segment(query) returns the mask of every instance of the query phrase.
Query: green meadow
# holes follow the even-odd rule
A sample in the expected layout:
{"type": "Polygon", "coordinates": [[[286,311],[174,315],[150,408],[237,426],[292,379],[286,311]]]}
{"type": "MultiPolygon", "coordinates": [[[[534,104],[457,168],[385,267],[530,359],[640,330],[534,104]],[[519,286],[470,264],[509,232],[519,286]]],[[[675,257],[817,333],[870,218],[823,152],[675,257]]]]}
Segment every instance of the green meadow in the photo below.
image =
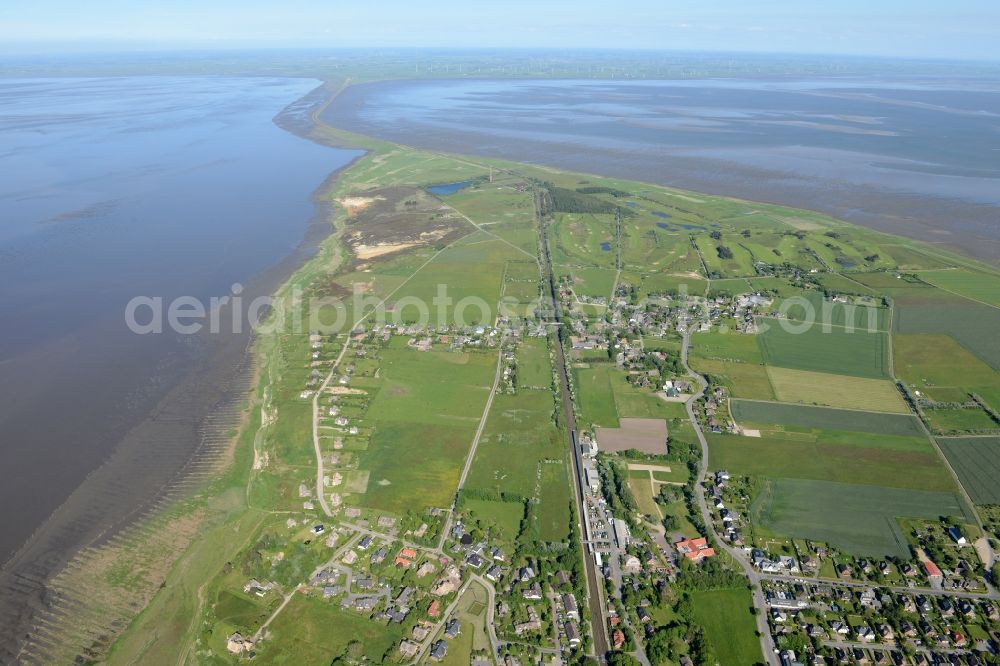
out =
{"type": "Polygon", "coordinates": [[[553,398],[550,391],[522,389],[513,395],[499,393],[495,398],[471,468],[465,484],[467,490],[487,490],[498,495],[509,494],[523,498],[530,498],[536,495],[538,469],[545,459],[563,459],[566,454],[561,433],[552,425],[553,398]]]}
{"type": "Polygon", "coordinates": [[[944,290],[954,292],[973,300],[1000,307],[1000,278],[997,274],[970,270],[959,269],[955,270],[923,271],[918,274],[921,279],[944,290]]]}
{"type": "Polygon", "coordinates": [[[871,557],[892,556],[907,559],[911,556],[897,518],[936,519],[940,516],[953,516],[964,522],[975,522],[968,508],[955,492],[929,490],[917,488],[905,489],[816,480],[776,478],[768,481],[755,499],[751,511],[754,521],[770,532],[788,537],[809,539],[827,543],[854,555],[871,557]]]}
{"type": "Polygon", "coordinates": [[[1000,308],[972,301],[938,289],[910,289],[896,297],[896,315],[894,319],[894,332],[908,334],[917,333],[940,334],[948,335],[995,370],[1000,370],[1000,346],[997,342],[997,332],[1000,328],[1000,308]]]}
{"type": "Polygon", "coordinates": [[[610,376],[614,369],[606,364],[594,364],[589,367],[573,369],[574,383],[576,390],[576,398],[580,411],[582,424],[614,427],[618,427],[618,416],[610,376]]]}
{"type": "Polygon", "coordinates": [[[954,483],[940,457],[926,438],[824,430],[819,432],[772,431],[757,437],[730,435],[709,435],[710,465],[712,469],[727,469],[734,473],[758,476],[797,478],[915,489],[954,491],[954,483]]]}
{"type": "Polygon", "coordinates": [[[721,664],[754,664],[762,661],[760,643],[756,636],[756,622],[752,612],[753,604],[749,590],[743,588],[735,589],[697,590],[691,593],[691,607],[694,620],[705,630],[705,636],[721,664]]]}
{"type": "Polygon", "coordinates": [[[923,432],[916,416],[910,415],[856,411],[823,407],[751,400],[732,400],[730,405],[733,416],[737,422],[751,427],[784,426],[791,428],[829,430],[892,435],[923,437],[923,432]]]}
{"type": "Polygon", "coordinates": [[[547,340],[546,338],[525,338],[517,347],[517,374],[519,386],[542,388],[549,388],[553,382],[552,368],[547,340]]]}
{"type": "Polygon", "coordinates": [[[818,372],[822,372],[872,378],[888,378],[888,337],[884,333],[850,332],[837,326],[824,331],[820,325],[814,325],[802,330],[796,330],[797,324],[788,324],[777,320],[763,319],[760,324],[767,324],[767,330],[757,336],[762,355],[768,365],[818,372]]]}
{"type": "Polygon", "coordinates": [[[964,438],[940,438],[937,442],[975,504],[1000,504],[1000,437],[966,437],[964,438]]]}

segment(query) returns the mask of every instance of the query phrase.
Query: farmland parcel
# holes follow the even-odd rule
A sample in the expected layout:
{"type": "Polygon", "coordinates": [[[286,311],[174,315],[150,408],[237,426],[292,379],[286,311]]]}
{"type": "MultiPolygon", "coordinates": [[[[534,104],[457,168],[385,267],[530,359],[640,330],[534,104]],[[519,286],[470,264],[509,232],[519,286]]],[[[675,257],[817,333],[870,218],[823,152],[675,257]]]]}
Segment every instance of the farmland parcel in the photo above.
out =
{"type": "Polygon", "coordinates": [[[908,558],[910,554],[897,519],[903,517],[935,519],[941,516],[952,516],[968,522],[974,521],[972,516],[956,493],[881,487],[829,482],[779,478],[769,481],[754,502],[752,511],[757,522],[773,533],[825,542],[858,556],[890,556],[908,558]]]}

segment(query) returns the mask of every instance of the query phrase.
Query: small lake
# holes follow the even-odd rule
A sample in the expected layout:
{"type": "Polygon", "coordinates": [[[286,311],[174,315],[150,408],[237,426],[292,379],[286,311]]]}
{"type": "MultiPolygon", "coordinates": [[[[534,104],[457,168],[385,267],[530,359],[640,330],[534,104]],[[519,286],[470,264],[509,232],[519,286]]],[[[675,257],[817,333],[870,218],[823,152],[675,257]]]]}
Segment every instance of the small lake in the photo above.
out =
{"type": "Polygon", "coordinates": [[[445,196],[453,194],[474,184],[475,180],[466,180],[450,183],[437,185],[426,188],[429,193],[439,196],[445,196]]]}

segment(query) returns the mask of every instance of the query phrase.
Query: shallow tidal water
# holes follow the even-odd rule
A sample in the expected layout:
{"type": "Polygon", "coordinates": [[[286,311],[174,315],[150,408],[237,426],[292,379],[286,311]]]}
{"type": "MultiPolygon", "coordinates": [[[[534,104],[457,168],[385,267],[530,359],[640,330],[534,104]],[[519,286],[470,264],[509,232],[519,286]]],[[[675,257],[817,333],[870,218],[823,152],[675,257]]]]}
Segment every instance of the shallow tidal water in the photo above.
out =
{"type": "Polygon", "coordinates": [[[246,299],[269,292],[303,260],[328,228],[311,196],[330,174],[360,153],[320,146],[277,127],[274,117],[319,84],[307,79],[138,77],[89,79],[0,79],[0,469],[5,470],[0,496],[0,646],[11,647],[28,616],[38,587],[78,549],[133,519],[182,473],[201,443],[205,417],[245,385],[248,331],[218,335],[135,335],[126,325],[125,306],[134,296],[192,296],[204,303],[240,282],[246,299]]]}
{"type": "Polygon", "coordinates": [[[324,120],[348,129],[425,148],[505,158],[817,210],[873,228],[953,247],[983,260],[1000,264],[1000,81],[976,79],[930,79],[915,75],[883,80],[832,77],[806,80],[764,79],[713,79],[674,81],[522,81],[488,80],[386,82],[349,87],[325,112],[324,120]]]}

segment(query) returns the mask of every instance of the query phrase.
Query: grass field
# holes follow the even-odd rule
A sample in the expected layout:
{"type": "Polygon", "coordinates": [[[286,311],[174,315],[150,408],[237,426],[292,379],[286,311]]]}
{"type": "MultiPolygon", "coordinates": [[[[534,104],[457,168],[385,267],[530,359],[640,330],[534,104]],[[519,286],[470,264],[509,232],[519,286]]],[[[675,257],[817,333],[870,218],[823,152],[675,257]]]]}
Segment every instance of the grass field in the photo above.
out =
{"type": "Polygon", "coordinates": [[[614,214],[578,214],[556,213],[551,242],[552,263],[563,265],[577,265],[594,266],[614,270],[616,254],[614,250],[614,214]]]}
{"type": "Polygon", "coordinates": [[[958,270],[924,271],[917,273],[921,279],[942,289],[960,294],[974,300],[981,301],[995,306],[1000,307],[1000,276],[983,272],[960,269],[958,270]]]}
{"type": "Polygon", "coordinates": [[[644,274],[640,280],[639,291],[642,297],[656,296],[667,294],[681,294],[704,295],[708,282],[704,279],[687,274],[683,275],[673,275],[661,273],[644,274]]]}
{"type": "Polygon", "coordinates": [[[757,341],[757,336],[733,333],[714,332],[699,332],[691,337],[691,357],[715,359],[755,364],[763,364],[764,358],[757,341]]]}
{"type": "Polygon", "coordinates": [[[1000,425],[995,422],[986,411],[978,407],[968,408],[941,408],[924,410],[925,415],[933,430],[940,433],[965,432],[1000,429],[1000,425]]]}
{"type": "Polygon", "coordinates": [[[582,423],[588,425],[592,424],[608,427],[618,427],[618,415],[611,383],[611,373],[615,371],[613,367],[606,364],[595,364],[588,368],[574,368],[573,372],[575,381],[576,397],[581,414],[582,423]]]}
{"type": "Polygon", "coordinates": [[[783,402],[813,404],[840,408],[897,413],[909,413],[909,408],[893,383],[887,380],[856,377],[784,368],[768,367],[767,374],[777,399],[783,402]]]}
{"type": "Polygon", "coordinates": [[[628,483],[629,487],[637,506],[642,513],[648,516],[652,516],[654,520],[661,515],[653,498],[655,494],[651,480],[648,472],[638,474],[631,472],[628,475],[628,483]]]}
{"type": "Polygon", "coordinates": [[[928,440],[921,438],[824,431],[820,434],[796,432],[770,432],[760,438],[731,435],[709,435],[710,462],[713,469],[726,469],[737,474],[822,480],[903,488],[954,491],[954,483],[942,461],[928,440]]]}
{"type": "Polygon", "coordinates": [[[995,370],[1000,370],[1000,346],[996,342],[996,333],[1000,328],[1000,308],[982,304],[936,289],[911,289],[896,298],[895,331],[901,333],[926,333],[950,335],[961,345],[981,359],[995,370]]]}
{"type": "Polygon", "coordinates": [[[381,384],[368,410],[366,422],[376,424],[369,446],[358,454],[360,468],[369,472],[368,492],[348,500],[368,507],[399,513],[412,508],[415,498],[429,506],[447,506],[455,492],[460,471],[487,398],[496,360],[492,354],[469,354],[457,352],[421,352],[390,346],[382,351],[381,379],[372,381],[381,384]]]}
{"type": "Polygon", "coordinates": [[[941,516],[955,516],[966,522],[974,522],[965,505],[954,492],[931,492],[920,489],[900,489],[812,480],[778,478],[771,481],[755,499],[751,512],[756,523],[776,534],[825,542],[857,556],[893,556],[909,558],[910,554],[897,519],[901,517],[935,519],[941,516]]]}
{"type": "MultiPolygon", "coordinates": [[[[845,328],[858,332],[866,332],[889,331],[889,308],[880,307],[877,300],[868,305],[857,305],[850,303],[840,303],[824,298],[823,293],[807,292],[782,301],[779,305],[779,310],[790,320],[797,322],[811,321],[821,328],[825,325],[830,327],[845,328]]],[[[852,292],[869,292],[865,287],[841,278],[845,286],[853,286],[852,292]]]]}
{"type": "Polygon", "coordinates": [[[693,335],[690,362],[693,369],[703,374],[711,375],[713,380],[729,388],[732,395],[739,397],[769,399],[775,397],[773,392],[760,348],[754,335],[714,332],[703,332],[693,335]]]}
{"type": "Polygon", "coordinates": [[[541,489],[541,500],[533,515],[539,539],[546,542],[559,542],[568,538],[571,512],[570,478],[567,465],[569,461],[553,461],[544,463],[541,467],[539,482],[541,489]]]}
{"type": "Polygon", "coordinates": [[[500,298],[504,269],[508,260],[519,258],[519,253],[508,245],[481,232],[475,232],[460,242],[443,251],[431,262],[425,266],[394,294],[389,305],[393,307],[394,319],[403,322],[421,321],[421,307],[426,307],[434,325],[456,323],[463,325],[492,324],[496,315],[496,305],[500,298]],[[443,286],[452,303],[441,307],[431,306],[443,286]],[[490,311],[468,304],[474,301],[464,299],[482,299],[490,311]]]}
{"type": "Polygon", "coordinates": [[[977,356],[967,350],[948,334],[894,334],[893,339],[894,368],[897,375],[908,383],[918,386],[966,387],[995,384],[1000,386],[1000,374],[977,356]]]}
{"type": "Polygon", "coordinates": [[[397,422],[379,422],[368,449],[359,454],[359,465],[370,473],[366,493],[348,499],[352,502],[366,507],[402,514],[419,506],[432,507],[448,506],[455,492],[461,469],[472,438],[473,429],[397,422]]]}
{"type": "Polygon", "coordinates": [[[616,271],[612,269],[575,267],[570,270],[573,277],[573,289],[576,294],[582,296],[611,298],[616,275],[616,271]]]}
{"type": "Polygon", "coordinates": [[[609,378],[615,402],[615,408],[619,418],[666,418],[669,411],[670,404],[661,399],[651,390],[646,390],[637,388],[628,383],[624,372],[613,369],[609,373],[609,378]]]}
{"type": "Polygon", "coordinates": [[[553,383],[552,369],[547,342],[546,338],[525,338],[519,345],[517,351],[517,369],[518,385],[527,387],[549,388],[553,383]]]}
{"type": "Polygon", "coordinates": [[[352,641],[359,642],[364,656],[370,661],[379,662],[387,651],[402,638],[400,625],[387,626],[372,622],[366,616],[340,608],[339,604],[326,602],[313,596],[296,595],[269,627],[272,638],[261,646],[257,659],[263,663],[292,663],[306,665],[328,666],[332,657],[343,653],[352,641]]]}
{"type": "Polygon", "coordinates": [[[500,531],[504,540],[509,544],[513,543],[517,536],[524,513],[524,505],[519,502],[506,502],[472,499],[464,499],[462,505],[462,510],[470,512],[473,518],[487,526],[491,526],[500,531]]]}
{"type": "Polygon", "coordinates": [[[994,410],[1000,412],[1000,383],[987,386],[977,386],[973,388],[974,392],[994,410]]]}
{"type": "Polygon", "coordinates": [[[692,368],[703,375],[710,376],[713,381],[728,388],[732,396],[739,398],[747,398],[768,400],[776,397],[769,375],[768,369],[765,365],[714,359],[696,358],[692,357],[689,362],[692,368]]]}
{"type": "Polygon", "coordinates": [[[691,593],[691,601],[694,620],[704,629],[706,638],[713,649],[720,664],[754,664],[763,661],[759,641],[756,637],[756,623],[751,611],[753,605],[749,590],[743,589],[720,589],[718,590],[698,590],[691,593]]]}
{"type": "Polygon", "coordinates": [[[761,326],[767,325],[767,330],[756,336],[765,362],[769,365],[808,371],[840,374],[871,378],[888,378],[888,342],[886,334],[859,331],[851,332],[839,327],[832,327],[826,332],[818,324],[801,331],[786,329],[785,322],[769,319],[761,319],[761,326]]]}
{"type": "Polygon", "coordinates": [[[713,239],[707,234],[700,234],[695,237],[696,244],[710,275],[714,274],[719,277],[733,277],[754,275],[754,259],[750,252],[738,243],[737,237],[725,237],[720,241],[713,239]],[[732,258],[725,259],[720,257],[719,246],[723,246],[731,250],[732,258]]]}
{"type": "Polygon", "coordinates": [[[732,400],[730,404],[733,416],[740,425],[753,427],[768,424],[778,424],[803,428],[922,437],[923,432],[916,416],[910,415],[868,412],[772,402],[748,400],[732,400]]]}
{"type": "Polygon", "coordinates": [[[516,395],[498,394],[494,399],[487,422],[465,485],[468,490],[482,489],[515,494],[528,499],[535,496],[539,464],[547,458],[561,459],[565,456],[559,433],[550,422],[554,399],[549,391],[521,389],[516,395]]]}
{"type": "Polygon", "coordinates": [[[975,504],[1000,504],[1000,437],[969,437],[967,438],[941,438],[937,442],[975,504]]]}
{"type": "Polygon", "coordinates": [[[377,421],[403,421],[411,423],[470,425],[475,427],[482,413],[491,385],[497,360],[495,354],[440,351],[419,352],[405,348],[390,347],[382,351],[381,386],[368,411],[368,418],[377,421]]]}

